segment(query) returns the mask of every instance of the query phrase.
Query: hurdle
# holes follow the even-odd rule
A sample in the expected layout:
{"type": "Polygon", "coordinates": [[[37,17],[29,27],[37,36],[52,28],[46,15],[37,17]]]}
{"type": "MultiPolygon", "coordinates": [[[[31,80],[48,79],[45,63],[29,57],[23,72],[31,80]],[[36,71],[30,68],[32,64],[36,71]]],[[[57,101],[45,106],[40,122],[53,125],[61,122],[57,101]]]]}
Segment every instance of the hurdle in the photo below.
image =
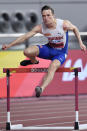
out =
{"type": "Polygon", "coordinates": [[[30,126],[24,127],[23,124],[21,124],[11,125],[11,120],[10,116],[11,118],[10,109],[10,73],[43,73],[48,72],[48,68],[43,68],[44,67],[40,68],[3,68],[3,73],[6,73],[7,85],[7,119],[6,126],[6,130],[83,130],[87,129],[87,124],[79,124],[79,111],[78,96],[78,73],[81,72],[81,68],[79,67],[75,68],[77,67],[64,68],[64,67],[59,68],[56,72],[74,72],[75,78],[75,119],[74,126],[70,126],[72,127],[68,126],[62,127],[63,126],[52,127],[48,127],[46,126],[42,127],[34,126],[30,126]]]}

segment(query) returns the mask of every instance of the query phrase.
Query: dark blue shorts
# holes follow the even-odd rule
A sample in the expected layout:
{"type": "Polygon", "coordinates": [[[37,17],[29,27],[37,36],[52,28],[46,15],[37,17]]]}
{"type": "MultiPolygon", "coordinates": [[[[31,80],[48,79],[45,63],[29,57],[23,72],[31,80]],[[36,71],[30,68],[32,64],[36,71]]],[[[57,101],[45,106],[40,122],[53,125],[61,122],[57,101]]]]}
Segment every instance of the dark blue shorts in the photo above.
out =
{"type": "Polygon", "coordinates": [[[39,53],[38,57],[40,58],[52,60],[52,61],[56,59],[60,61],[60,62],[62,65],[65,61],[67,56],[68,55],[64,53],[57,49],[50,47],[47,45],[38,45],[39,49],[39,53]]]}

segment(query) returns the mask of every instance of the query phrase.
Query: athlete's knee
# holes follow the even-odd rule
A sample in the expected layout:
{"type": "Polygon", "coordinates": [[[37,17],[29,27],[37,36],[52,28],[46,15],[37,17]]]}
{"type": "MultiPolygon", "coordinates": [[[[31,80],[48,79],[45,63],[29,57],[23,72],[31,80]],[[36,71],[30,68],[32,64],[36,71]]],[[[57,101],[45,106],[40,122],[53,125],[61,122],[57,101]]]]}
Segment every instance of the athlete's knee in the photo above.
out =
{"type": "Polygon", "coordinates": [[[55,61],[53,61],[50,65],[48,71],[49,74],[53,73],[52,74],[56,72],[56,70],[60,67],[60,63],[55,61]]]}
{"type": "Polygon", "coordinates": [[[54,73],[56,69],[56,66],[53,62],[48,69],[48,74],[50,74],[50,75],[54,73]]]}
{"type": "Polygon", "coordinates": [[[51,64],[50,66],[51,70],[57,71],[55,70],[59,69],[57,68],[60,67],[60,62],[58,60],[54,60],[51,64]]]}
{"type": "Polygon", "coordinates": [[[29,57],[33,56],[37,56],[39,53],[39,48],[36,46],[31,46],[27,48],[24,50],[24,55],[27,56],[31,56],[29,57]]]}
{"type": "Polygon", "coordinates": [[[29,49],[26,48],[23,53],[24,53],[25,56],[30,55],[30,53],[29,49]]]}

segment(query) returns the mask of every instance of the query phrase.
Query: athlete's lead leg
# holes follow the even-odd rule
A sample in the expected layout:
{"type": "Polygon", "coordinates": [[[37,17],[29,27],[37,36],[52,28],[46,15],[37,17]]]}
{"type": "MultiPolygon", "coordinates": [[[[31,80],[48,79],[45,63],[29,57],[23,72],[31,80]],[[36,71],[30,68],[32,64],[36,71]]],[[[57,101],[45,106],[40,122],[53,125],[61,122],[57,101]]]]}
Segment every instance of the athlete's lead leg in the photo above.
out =
{"type": "Polygon", "coordinates": [[[30,60],[23,60],[20,64],[20,65],[25,66],[31,64],[38,64],[40,62],[36,60],[36,56],[40,55],[39,54],[39,50],[38,46],[30,46],[24,50],[24,55],[28,57],[30,60]]]}
{"type": "Polygon", "coordinates": [[[60,66],[61,65],[60,61],[56,59],[57,60],[52,61],[52,63],[50,65],[48,69],[48,71],[44,78],[43,78],[41,87],[37,86],[35,89],[36,93],[36,97],[39,97],[40,95],[43,91],[48,85],[52,80],[56,71],[60,66]]]}

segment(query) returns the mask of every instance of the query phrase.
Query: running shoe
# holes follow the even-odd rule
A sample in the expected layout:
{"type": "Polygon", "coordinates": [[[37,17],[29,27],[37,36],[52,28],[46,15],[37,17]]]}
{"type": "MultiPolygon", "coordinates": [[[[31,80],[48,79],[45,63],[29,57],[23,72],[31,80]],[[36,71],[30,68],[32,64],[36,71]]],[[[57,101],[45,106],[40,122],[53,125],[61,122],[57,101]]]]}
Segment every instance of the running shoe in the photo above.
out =
{"type": "Polygon", "coordinates": [[[41,89],[38,85],[35,89],[36,95],[36,97],[40,97],[40,96],[42,92],[42,87],[41,89]]]}
{"type": "Polygon", "coordinates": [[[35,64],[39,64],[39,61],[35,62],[37,63],[32,63],[31,60],[24,60],[20,62],[20,63],[21,66],[25,66],[35,64]]]}

